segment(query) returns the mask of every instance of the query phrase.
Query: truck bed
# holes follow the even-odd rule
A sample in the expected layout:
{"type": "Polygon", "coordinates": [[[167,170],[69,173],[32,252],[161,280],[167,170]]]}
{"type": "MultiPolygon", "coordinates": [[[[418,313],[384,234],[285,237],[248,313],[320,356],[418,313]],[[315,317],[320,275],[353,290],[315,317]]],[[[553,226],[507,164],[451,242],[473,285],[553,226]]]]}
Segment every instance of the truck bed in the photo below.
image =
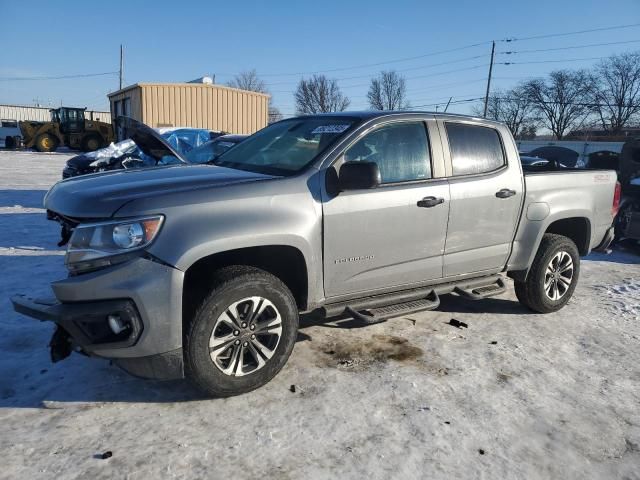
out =
{"type": "Polygon", "coordinates": [[[583,247],[577,246],[583,251],[589,251],[601,243],[612,223],[612,209],[617,173],[611,170],[563,169],[554,171],[540,172],[524,171],[525,191],[522,218],[517,230],[511,255],[508,264],[510,270],[517,270],[531,264],[532,257],[535,253],[531,248],[532,243],[537,245],[546,228],[540,228],[539,222],[543,222],[547,227],[552,224],[558,215],[575,217],[584,220],[586,226],[589,230],[589,245],[583,247]]]}

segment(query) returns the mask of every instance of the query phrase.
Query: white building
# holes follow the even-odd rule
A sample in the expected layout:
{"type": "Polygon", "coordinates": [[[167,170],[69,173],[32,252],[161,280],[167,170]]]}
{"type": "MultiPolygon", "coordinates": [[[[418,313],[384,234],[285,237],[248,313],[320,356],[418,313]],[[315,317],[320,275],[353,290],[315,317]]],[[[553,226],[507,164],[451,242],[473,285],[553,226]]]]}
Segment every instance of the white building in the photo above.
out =
{"type": "MultiPolygon", "coordinates": [[[[23,106],[19,105],[8,105],[0,104],[0,120],[11,121],[48,121],[51,119],[49,111],[50,107],[23,106]]],[[[91,119],[91,113],[93,113],[93,119],[104,122],[111,123],[111,117],[110,112],[98,111],[93,111],[86,110],[86,118],[91,119]]]]}

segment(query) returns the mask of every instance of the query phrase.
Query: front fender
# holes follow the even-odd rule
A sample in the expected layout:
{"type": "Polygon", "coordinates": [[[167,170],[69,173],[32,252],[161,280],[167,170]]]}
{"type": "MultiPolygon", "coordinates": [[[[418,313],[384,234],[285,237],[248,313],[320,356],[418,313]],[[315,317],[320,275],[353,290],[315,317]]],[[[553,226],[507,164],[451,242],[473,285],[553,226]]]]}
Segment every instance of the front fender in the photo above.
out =
{"type": "Polygon", "coordinates": [[[308,276],[308,298],[311,303],[317,300],[322,289],[322,208],[310,193],[303,180],[290,179],[289,181],[268,181],[223,188],[217,194],[205,199],[203,194],[191,192],[178,195],[182,205],[177,205],[167,196],[148,201],[133,202],[119,212],[119,216],[132,216],[154,212],[165,214],[165,221],[157,239],[149,248],[149,253],[182,271],[186,271],[199,260],[212,255],[244,248],[266,246],[286,246],[295,248],[301,253],[306,264],[308,276]],[[144,204],[154,204],[149,208],[138,208],[144,204]]]}

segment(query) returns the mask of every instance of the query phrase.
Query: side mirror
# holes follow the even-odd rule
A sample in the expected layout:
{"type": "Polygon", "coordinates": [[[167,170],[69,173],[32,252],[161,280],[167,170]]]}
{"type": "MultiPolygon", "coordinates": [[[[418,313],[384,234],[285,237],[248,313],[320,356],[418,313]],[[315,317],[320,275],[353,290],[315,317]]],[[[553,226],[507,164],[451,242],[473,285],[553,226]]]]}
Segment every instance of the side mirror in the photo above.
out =
{"type": "Polygon", "coordinates": [[[343,164],[340,168],[338,179],[338,187],[340,191],[351,190],[370,189],[378,187],[381,182],[381,175],[378,166],[375,162],[370,162],[350,161],[343,164]]]}

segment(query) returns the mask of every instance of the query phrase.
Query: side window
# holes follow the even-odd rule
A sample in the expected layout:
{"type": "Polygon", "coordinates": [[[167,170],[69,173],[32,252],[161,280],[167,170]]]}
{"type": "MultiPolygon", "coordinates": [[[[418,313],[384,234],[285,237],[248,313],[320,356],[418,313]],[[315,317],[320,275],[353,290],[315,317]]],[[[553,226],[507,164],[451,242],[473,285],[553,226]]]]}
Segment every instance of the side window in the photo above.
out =
{"type": "Polygon", "coordinates": [[[369,161],[377,163],[381,173],[382,183],[391,183],[427,179],[431,179],[431,162],[426,127],[423,122],[404,122],[384,126],[368,134],[349,148],[344,155],[345,161],[369,161]]]}
{"type": "Polygon", "coordinates": [[[453,174],[455,176],[484,173],[493,171],[505,165],[505,160],[501,142],[498,132],[493,128],[456,123],[447,123],[446,128],[451,154],[453,174]]]}

